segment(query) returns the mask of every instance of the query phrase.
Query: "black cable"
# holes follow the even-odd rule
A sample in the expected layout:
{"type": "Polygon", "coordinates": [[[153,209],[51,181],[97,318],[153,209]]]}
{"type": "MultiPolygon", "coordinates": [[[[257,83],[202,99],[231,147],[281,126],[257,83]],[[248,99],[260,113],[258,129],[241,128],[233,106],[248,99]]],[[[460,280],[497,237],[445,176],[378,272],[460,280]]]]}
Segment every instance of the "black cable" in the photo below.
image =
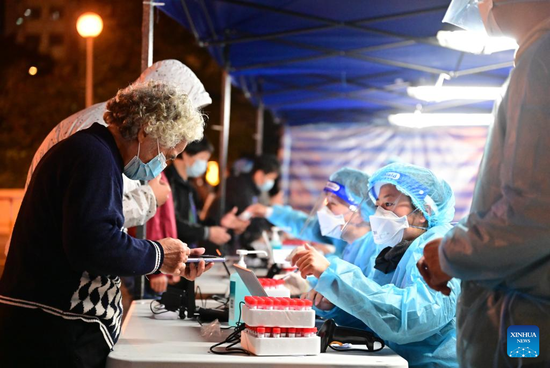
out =
{"type": "Polygon", "coordinates": [[[198,294],[200,294],[200,297],[203,309],[204,308],[206,308],[206,300],[204,300],[202,292],[200,288],[201,287],[197,285],[196,290],[195,288],[195,293],[198,294]]]}
{"type": "Polygon", "coordinates": [[[242,306],[245,302],[239,302],[239,318],[235,327],[235,331],[228,336],[225,340],[210,347],[210,352],[221,355],[232,354],[240,354],[251,355],[251,353],[246,350],[242,348],[233,348],[233,346],[241,342],[241,333],[245,328],[245,324],[241,322],[242,306]],[[229,344],[221,351],[216,351],[215,348],[219,347],[225,344],[229,344]]]}
{"type": "Polygon", "coordinates": [[[150,304],[150,309],[152,313],[156,315],[159,314],[167,313],[169,311],[165,309],[163,311],[162,309],[164,308],[160,308],[160,303],[156,300],[152,300],[150,304]],[[154,302],[158,303],[158,305],[156,308],[157,311],[156,312],[153,308],[153,304],[154,302]],[[162,311],[159,311],[160,310],[162,311]]]}

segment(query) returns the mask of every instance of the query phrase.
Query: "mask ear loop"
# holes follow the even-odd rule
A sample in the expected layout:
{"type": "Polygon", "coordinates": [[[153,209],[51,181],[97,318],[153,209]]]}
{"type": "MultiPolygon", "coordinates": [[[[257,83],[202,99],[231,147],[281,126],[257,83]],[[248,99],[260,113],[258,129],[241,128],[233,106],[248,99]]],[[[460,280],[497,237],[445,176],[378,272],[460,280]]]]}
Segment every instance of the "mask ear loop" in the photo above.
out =
{"type": "MultiPolygon", "coordinates": [[[[409,224],[410,229],[411,228],[414,228],[423,230],[427,231],[428,229],[428,227],[425,227],[417,226],[409,224]]],[[[410,214],[411,215],[417,211],[421,210],[419,209],[421,208],[417,208],[415,209],[407,215],[407,218],[410,214]]]]}

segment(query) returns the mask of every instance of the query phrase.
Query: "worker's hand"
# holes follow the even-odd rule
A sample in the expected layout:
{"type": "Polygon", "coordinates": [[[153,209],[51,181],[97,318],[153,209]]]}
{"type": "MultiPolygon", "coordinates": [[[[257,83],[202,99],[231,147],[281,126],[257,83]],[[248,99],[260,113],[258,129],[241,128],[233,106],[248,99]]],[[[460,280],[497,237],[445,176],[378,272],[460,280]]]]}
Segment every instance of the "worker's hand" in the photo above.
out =
{"type": "Polygon", "coordinates": [[[450,295],[451,290],[446,284],[453,278],[442,271],[439,260],[439,248],[442,239],[440,238],[429,242],[424,248],[424,256],[417,262],[417,267],[427,284],[433,289],[442,293],[447,296],[450,295]]]}
{"type": "Polygon", "coordinates": [[[177,276],[181,276],[184,272],[186,267],[185,263],[190,253],[190,250],[187,245],[178,239],[169,238],[165,238],[158,241],[161,245],[163,249],[164,253],[164,258],[163,263],[161,266],[160,271],[166,274],[171,274],[177,276]]]}
{"type": "Polygon", "coordinates": [[[246,208],[244,212],[249,212],[252,216],[253,217],[266,217],[268,207],[262,204],[258,203],[250,205],[248,208],[246,208]]]}
{"type": "Polygon", "coordinates": [[[306,299],[311,300],[314,305],[318,308],[322,310],[330,310],[334,308],[334,304],[333,304],[321,294],[312,288],[310,291],[306,293],[301,296],[301,299],[306,299]]]}
{"type": "Polygon", "coordinates": [[[166,291],[167,290],[168,278],[166,275],[160,274],[158,275],[153,275],[149,276],[150,285],[152,290],[157,293],[162,293],[166,291]]]}
{"type": "Polygon", "coordinates": [[[285,259],[285,261],[290,262],[293,266],[297,260],[303,256],[308,252],[308,248],[306,248],[304,243],[304,245],[300,245],[295,247],[292,251],[285,259]]]}
{"type": "Polygon", "coordinates": [[[147,183],[151,188],[156,199],[158,207],[162,206],[168,199],[171,192],[171,188],[167,182],[161,180],[161,175],[159,175],[147,183]]]}
{"type": "MultiPolygon", "coordinates": [[[[213,267],[214,263],[212,262],[207,265],[203,259],[198,263],[192,263],[188,264],[183,275],[182,276],[188,280],[193,281],[207,271],[213,267]]],[[[205,248],[194,248],[196,249],[191,249],[190,258],[197,257],[205,253],[205,248]]]]}
{"type": "Polygon", "coordinates": [[[211,226],[213,227],[209,227],[209,235],[208,240],[216,244],[221,246],[229,241],[231,237],[230,236],[225,228],[217,226],[211,226]]]}
{"type": "Polygon", "coordinates": [[[321,243],[313,242],[311,242],[311,246],[316,250],[321,253],[325,255],[334,253],[335,249],[335,248],[333,245],[321,243]]]}
{"type": "Polygon", "coordinates": [[[324,256],[317,252],[314,248],[307,244],[304,244],[305,252],[298,252],[293,256],[292,261],[292,265],[296,265],[298,267],[301,274],[304,279],[309,275],[313,275],[317,278],[320,278],[321,274],[329,267],[330,263],[324,256]]]}
{"type": "Polygon", "coordinates": [[[250,224],[250,221],[246,220],[243,220],[236,216],[238,209],[236,206],[231,211],[225,214],[222,218],[220,223],[224,227],[228,229],[232,229],[237,234],[242,234],[250,224]]]}

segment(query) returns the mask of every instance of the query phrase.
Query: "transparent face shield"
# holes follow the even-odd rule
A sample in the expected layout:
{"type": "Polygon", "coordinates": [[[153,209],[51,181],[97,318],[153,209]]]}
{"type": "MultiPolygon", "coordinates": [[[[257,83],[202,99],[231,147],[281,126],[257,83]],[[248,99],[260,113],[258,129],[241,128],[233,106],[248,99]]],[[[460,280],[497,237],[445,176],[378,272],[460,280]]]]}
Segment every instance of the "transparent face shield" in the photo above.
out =
{"type": "Polygon", "coordinates": [[[349,243],[351,243],[356,240],[362,237],[371,231],[371,226],[369,218],[370,218],[369,213],[366,213],[369,207],[373,208],[374,205],[369,197],[362,199],[361,203],[357,206],[354,206],[355,210],[351,213],[342,230],[342,234],[341,238],[349,243]]]}
{"type": "Polygon", "coordinates": [[[351,197],[348,196],[343,186],[333,182],[328,182],[323,192],[317,200],[302,229],[300,235],[313,223],[318,223],[319,228],[322,235],[351,242],[361,236],[356,235],[359,228],[365,235],[370,229],[368,222],[361,217],[360,210],[362,204],[356,204],[351,197]]]}

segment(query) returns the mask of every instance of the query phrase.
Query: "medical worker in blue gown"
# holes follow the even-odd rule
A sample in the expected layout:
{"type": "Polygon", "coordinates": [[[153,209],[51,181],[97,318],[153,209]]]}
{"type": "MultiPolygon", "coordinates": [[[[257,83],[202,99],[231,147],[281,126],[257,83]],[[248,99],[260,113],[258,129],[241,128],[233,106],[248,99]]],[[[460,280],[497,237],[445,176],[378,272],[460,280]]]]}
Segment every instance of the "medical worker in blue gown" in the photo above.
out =
{"type": "Polygon", "coordinates": [[[369,175],[361,171],[345,167],[331,175],[323,190],[323,193],[309,216],[305,213],[287,206],[276,205],[269,207],[256,203],[245,210],[255,217],[264,217],[276,226],[284,230],[291,235],[303,240],[335,245],[336,249],[334,253],[328,256],[338,256],[365,269],[369,268],[367,261],[375,253],[373,248],[368,254],[361,250],[365,242],[365,236],[370,230],[368,219],[375,211],[373,203],[368,197],[369,175]],[[354,213],[358,213],[355,224],[350,224],[349,228],[342,235],[342,229],[354,213]],[[358,255],[364,260],[355,264],[358,255]]]}
{"type": "Polygon", "coordinates": [[[333,304],[359,319],[385,341],[387,345],[407,360],[411,367],[457,367],[455,319],[456,304],[460,288],[458,280],[453,280],[449,285],[450,295],[446,296],[431,289],[423,280],[416,266],[426,243],[435,238],[441,237],[451,228],[450,223],[454,215],[454,196],[449,185],[427,169],[403,163],[394,163],[380,169],[370,178],[369,193],[377,205],[376,213],[370,218],[373,240],[383,248],[377,258],[374,272],[371,277],[366,277],[358,267],[341,259],[333,258],[328,261],[312,250],[302,251],[295,255],[292,261],[298,266],[303,276],[312,275],[319,279],[315,289],[333,304]]]}
{"type": "Polygon", "coordinates": [[[502,34],[516,38],[519,45],[505,95],[497,109],[494,123],[490,129],[469,215],[442,240],[428,245],[425,250],[425,258],[419,265],[430,285],[443,292],[448,292],[446,285],[451,276],[462,279],[462,291],[457,308],[458,356],[461,367],[550,367],[550,89],[550,1],[500,0],[478,2],[453,0],[443,21],[470,30],[486,31],[491,35],[502,34]],[[539,350],[530,344],[508,349],[509,326],[522,326],[529,325],[538,327],[539,350]]]}
{"type": "MultiPolygon", "coordinates": [[[[337,250],[334,254],[326,255],[327,259],[339,257],[359,267],[365,275],[372,274],[376,257],[380,251],[380,247],[373,242],[368,220],[375,210],[374,205],[368,194],[369,176],[364,172],[349,168],[343,168],[332,174],[325,186],[323,195],[317,203],[310,216],[289,206],[279,206],[267,207],[260,204],[252,205],[246,210],[254,216],[265,217],[272,223],[294,236],[304,240],[334,244],[337,250]]],[[[332,318],[340,324],[365,326],[359,320],[331,304],[320,295],[315,299],[316,293],[312,290],[310,298],[317,302],[314,306],[318,315],[327,318],[332,318]],[[323,308],[318,308],[320,304],[323,308]]],[[[310,284],[314,286],[317,280],[310,277],[310,284]]]]}

